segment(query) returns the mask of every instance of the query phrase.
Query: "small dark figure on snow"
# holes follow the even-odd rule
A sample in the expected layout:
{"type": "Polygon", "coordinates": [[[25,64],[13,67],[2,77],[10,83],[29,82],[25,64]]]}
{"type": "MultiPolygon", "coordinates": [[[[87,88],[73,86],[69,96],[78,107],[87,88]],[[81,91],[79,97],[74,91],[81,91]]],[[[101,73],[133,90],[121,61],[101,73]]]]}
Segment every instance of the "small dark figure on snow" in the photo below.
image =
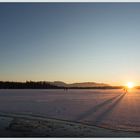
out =
{"type": "Polygon", "coordinates": [[[128,91],[128,90],[125,86],[123,89],[124,93],[127,93],[128,91]]]}

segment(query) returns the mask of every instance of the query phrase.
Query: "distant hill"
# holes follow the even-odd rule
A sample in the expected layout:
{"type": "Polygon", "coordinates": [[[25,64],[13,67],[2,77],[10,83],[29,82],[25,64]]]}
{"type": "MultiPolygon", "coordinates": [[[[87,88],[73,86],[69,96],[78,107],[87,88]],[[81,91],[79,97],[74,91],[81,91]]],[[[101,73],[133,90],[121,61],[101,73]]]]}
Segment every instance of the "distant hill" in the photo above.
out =
{"type": "Polygon", "coordinates": [[[50,83],[52,85],[62,87],[101,87],[110,86],[110,85],[103,83],[89,82],[75,83],[68,84],[61,81],[55,81],[53,82],[47,82],[50,83]]]}
{"type": "Polygon", "coordinates": [[[67,87],[69,85],[61,81],[55,81],[53,82],[47,82],[50,84],[56,86],[63,87],[67,87]]]}
{"type": "Polygon", "coordinates": [[[119,86],[111,86],[107,84],[103,83],[90,82],[74,83],[68,84],[61,81],[47,82],[49,81],[37,81],[39,82],[32,81],[20,82],[0,81],[0,82],[0,89],[62,89],[66,88],[73,89],[119,89],[123,87],[119,86]]]}
{"type": "Polygon", "coordinates": [[[110,86],[110,85],[102,83],[88,82],[84,82],[82,83],[77,83],[69,84],[70,87],[99,87],[110,86]]]}

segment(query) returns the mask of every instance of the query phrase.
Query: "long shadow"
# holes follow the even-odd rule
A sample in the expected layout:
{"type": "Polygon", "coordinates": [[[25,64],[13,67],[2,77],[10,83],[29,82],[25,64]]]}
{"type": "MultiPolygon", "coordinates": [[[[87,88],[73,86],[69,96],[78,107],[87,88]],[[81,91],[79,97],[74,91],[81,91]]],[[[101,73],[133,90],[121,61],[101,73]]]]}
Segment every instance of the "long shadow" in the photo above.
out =
{"type": "Polygon", "coordinates": [[[88,116],[89,116],[94,113],[95,113],[102,107],[108,104],[109,104],[114,100],[123,95],[121,94],[118,95],[112,98],[105,101],[98,105],[93,108],[91,108],[91,109],[87,111],[82,114],[81,114],[74,120],[79,121],[87,117],[88,116]]]}
{"type": "Polygon", "coordinates": [[[103,121],[113,110],[115,107],[122,99],[125,95],[127,93],[125,93],[122,95],[117,99],[115,99],[117,100],[113,102],[108,108],[108,109],[103,112],[98,116],[97,115],[97,119],[94,121],[91,122],[94,123],[96,125],[97,125],[103,121]]]}

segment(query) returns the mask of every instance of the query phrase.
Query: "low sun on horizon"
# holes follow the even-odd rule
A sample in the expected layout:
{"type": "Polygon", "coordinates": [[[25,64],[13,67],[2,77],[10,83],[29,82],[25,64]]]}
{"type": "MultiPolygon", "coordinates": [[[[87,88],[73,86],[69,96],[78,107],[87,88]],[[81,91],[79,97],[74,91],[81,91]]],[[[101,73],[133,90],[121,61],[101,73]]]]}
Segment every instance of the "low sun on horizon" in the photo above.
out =
{"type": "Polygon", "coordinates": [[[134,87],[134,82],[128,82],[126,86],[130,89],[134,87]]]}

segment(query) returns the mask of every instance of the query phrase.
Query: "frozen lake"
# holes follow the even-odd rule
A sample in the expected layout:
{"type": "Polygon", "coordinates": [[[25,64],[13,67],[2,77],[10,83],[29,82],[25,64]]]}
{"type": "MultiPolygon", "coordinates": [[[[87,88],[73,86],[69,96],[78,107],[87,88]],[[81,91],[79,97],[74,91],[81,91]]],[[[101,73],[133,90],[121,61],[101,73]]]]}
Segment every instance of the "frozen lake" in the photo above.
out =
{"type": "Polygon", "coordinates": [[[131,90],[125,95],[122,90],[71,90],[65,91],[61,89],[59,90],[42,90],[38,89],[36,90],[0,90],[0,111],[3,112],[21,113],[32,114],[37,114],[48,117],[79,122],[83,122],[92,125],[100,126],[117,129],[127,130],[140,131],[140,90],[131,90]]]}

